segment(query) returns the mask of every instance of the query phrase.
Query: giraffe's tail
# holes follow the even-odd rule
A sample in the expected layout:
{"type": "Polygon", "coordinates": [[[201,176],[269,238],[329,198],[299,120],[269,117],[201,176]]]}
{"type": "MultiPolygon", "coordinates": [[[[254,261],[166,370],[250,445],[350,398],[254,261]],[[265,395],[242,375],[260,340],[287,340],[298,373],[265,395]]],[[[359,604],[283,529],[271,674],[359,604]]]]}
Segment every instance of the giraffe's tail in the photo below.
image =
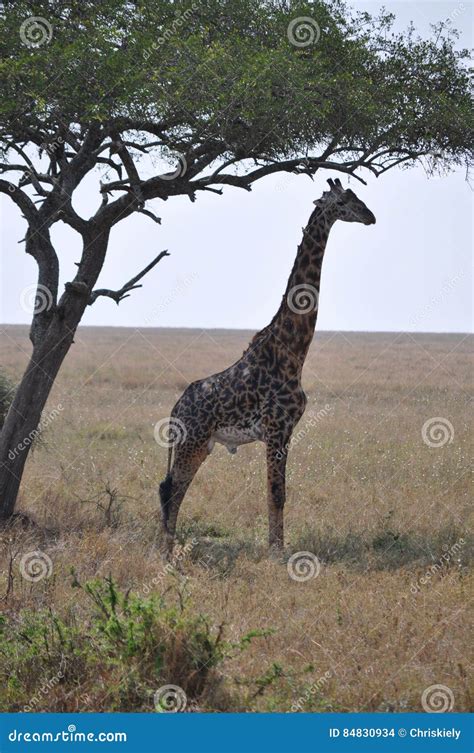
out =
{"type": "Polygon", "coordinates": [[[173,443],[171,442],[169,443],[168,452],[168,460],[167,471],[167,475],[170,475],[171,469],[172,458],[173,450],[173,443]]]}
{"type": "Polygon", "coordinates": [[[172,476],[169,472],[164,480],[160,484],[159,490],[162,513],[163,522],[166,528],[168,521],[170,508],[170,504],[172,493],[172,476]]]}
{"type": "Polygon", "coordinates": [[[168,453],[168,459],[167,474],[164,480],[160,484],[159,490],[161,507],[162,511],[163,522],[166,528],[168,521],[170,504],[172,493],[172,478],[171,467],[173,448],[172,442],[170,443],[168,453]]]}

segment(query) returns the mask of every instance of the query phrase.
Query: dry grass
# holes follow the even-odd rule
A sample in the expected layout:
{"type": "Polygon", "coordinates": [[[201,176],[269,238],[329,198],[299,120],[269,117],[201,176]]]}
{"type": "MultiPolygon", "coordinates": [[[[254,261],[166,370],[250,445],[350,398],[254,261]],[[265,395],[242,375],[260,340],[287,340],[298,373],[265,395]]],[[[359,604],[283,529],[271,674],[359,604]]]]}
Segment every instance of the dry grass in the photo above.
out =
{"type": "MultiPolygon", "coordinates": [[[[71,589],[71,566],[82,581],[111,574],[120,587],[137,593],[160,592],[179,581],[191,599],[190,609],[206,613],[212,626],[225,622],[225,635],[230,642],[253,630],[271,629],[271,634],[251,641],[247,650],[224,661],[221,700],[201,701],[202,707],[286,711],[300,700],[304,710],[420,710],[422,690],[439,682],[453,690],[455,711],[469,710],[469,631],[467,607],[472,549],[469,533],[470,515],[468,394],[470,387],[470,340],[460,335],[318,334],[308,357],[303,383],[310,402],[290,455],[286,531],[288,552],[311,551],[322,561],[319,575],[305,582],[292,581],[285,565],[266,558],[265,458],[262,445],[243,446],[233,458],[219,445],[200,470],[182,506],[179,535],[181,543],[197,542],[179,562],[179,574],[164,574],[155,539],[158,515],[157,485],[164,475],[167,452],[153,441],[153,424],[167,415],[187,382],[224,368],[239,357],[252,333],[211,331],[81,329],[50,399],[46,413],[63,406],[28,462],[18,507],[36,520],[40,529],[11,531],[0,536],[0,599],[7,590],[9,557],[14,555],[8,596],[0,605],[9,618],[26,608],[50,607],[63,614],[78,597],[71,589]],[[23,553],[40,547],[53,561],[53,576],[34,585],[21,578],[17,566],[23,553]],[[451,421],[455,438],[438,449],[426,446],[420,432],[426,420],[439,416],[451,421]],[[326,412],[311,420],[309,410],[326,412]],[[414,588],[429,570],[426,584],[414,588]],[[451,552],[449,563],[441,557],[451,552]]],[[[18,379],[29,353],[26,328],[6,326],[1,337],[2,365],[10,376],[18,379]]],[[[70,695],[69,709],[80,707],[80,689],[70,695]]],[[[44,698],[42,709],[54,708],[52,694],[44,698]]]]}

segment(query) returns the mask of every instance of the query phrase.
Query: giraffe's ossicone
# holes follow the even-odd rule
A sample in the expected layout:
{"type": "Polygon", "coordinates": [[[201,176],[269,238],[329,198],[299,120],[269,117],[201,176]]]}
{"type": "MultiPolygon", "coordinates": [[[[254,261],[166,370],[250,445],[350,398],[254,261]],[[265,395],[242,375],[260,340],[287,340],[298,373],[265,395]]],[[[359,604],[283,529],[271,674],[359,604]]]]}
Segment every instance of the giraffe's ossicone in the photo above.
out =
{"type": "Polygon", "coordinates": [[[338,179],[328,181],[330,189],[318,200],[306,226],[280,307],[269,325],[256,334],[241,358],[226,370],[190,384],[172,409],[170,420],[170,441],[167,476],[160,486],[164,553],[169,555],[172,550],[179,508],[187,489],[199,467],[217,442],[224,444],[233,454],[239,445],[259,440],[266,444],[268,486],[269,542],[271,548],[280,552],[283,547],[283,510],[285,502],[285,479],[287,451],[293,430],[305,410],[306,398],[301,385],[301,374],[307,352],[313,337],[317,316],[322,262],[330,229],[337,219],[369,225],[375,223],[375,217],[350,189],[344,190],[338,179]]]}

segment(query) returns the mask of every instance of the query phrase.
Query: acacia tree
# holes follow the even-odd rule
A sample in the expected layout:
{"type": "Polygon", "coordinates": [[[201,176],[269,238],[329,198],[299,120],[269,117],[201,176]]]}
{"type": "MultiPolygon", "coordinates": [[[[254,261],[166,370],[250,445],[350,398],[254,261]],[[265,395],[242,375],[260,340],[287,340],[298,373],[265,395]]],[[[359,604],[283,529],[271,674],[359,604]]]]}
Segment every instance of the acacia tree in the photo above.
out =
{"type": "Polygon", "coordinates": [[[448,24],[440,24],[429,39],[417,39],[412,28],[404,34],[394,34],[391,14],[352,13],[338,0],[287,2],[279,0],[103,0],[99,3],[88,0],[25,2],[5,2],[0,13],[0,82],[2,93],[0,124],[0,190],[18,207],[26,222],[25,250],[38,262],[36,301],[30,333],[32,354],[0,434],[0,519],[12,516],[28,450],[18,448],[37,427],[54,381],[86,308],[103,295],[120,302],[159,261],[165,251],[119,290],[95,289],[108,250],[111,228],[135,212],[160,222],[148,202],[185,194],[193,201],[203,190],[220,194],[224,185],[250,190],[255,181],[281,171],[313,176],[320,168],[342,172],[362,180],[363,170],[379,175],[396,166],[422,160],[430,172],[468,163],[473,150],[466,51],[458,50],[448,24]],[[81,238],[82,250],[76,275],[60,291],[58,251],[50,238],[53,225],[66,222],[81,238]],[[75,192],[90,173],[97,175],[97,211],[90,217],[81,216],[73,202],[75,192]]]}

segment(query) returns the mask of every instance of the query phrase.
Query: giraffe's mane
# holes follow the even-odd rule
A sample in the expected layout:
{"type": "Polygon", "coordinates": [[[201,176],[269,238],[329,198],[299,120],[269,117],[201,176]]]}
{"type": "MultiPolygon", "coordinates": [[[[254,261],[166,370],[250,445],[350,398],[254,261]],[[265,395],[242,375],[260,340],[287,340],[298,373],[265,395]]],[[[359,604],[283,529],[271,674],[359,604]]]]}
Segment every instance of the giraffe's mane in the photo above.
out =
{"type": "MultiPolygon", "coordinates": [[[[303,237],[297,248],[297,252],[288,280],[290,280],[298,263],[298,257],[301,246],[304,240],[304,233],[307,228],[317,222],[329,207],[336,201],[337,197],[331,189],[323,192],[320,198],[314,202],[314,208],[303,231],[303,237]]],[[[282,305],[281,303],[271,321],[264,327],[261,330],[257,331],[250,341],[248,347],[243,351],[242,358],[252,351],[259,342],[264,342],[272,332],[273,326],[280,312],[282,305]]],[[[282,297],[282,303],[287,295],[286,290],[282,297]]]]}
{"type": "MultiPolygon", "coordinates": [[[[264,328],[255,333],[248,346],[243,353],[243,357],[254,348],[258,342],[263,342],[271,333],[273,325],[280,312],[281,304],[272,319],[264,328]]],[[[323,214],[329,197],[332,195],[332,191],[325,191],[317,201],[307,223],[306,228],[318,220],[321,214],[323,214]]],[[[303,239],[298,246],[296,257],[288,279],[290,279],[298,262],[298,255],[303,239]]],[[[286,288],[282,299],[282,303],[285,298],[286,294],[286,288]]]]}

